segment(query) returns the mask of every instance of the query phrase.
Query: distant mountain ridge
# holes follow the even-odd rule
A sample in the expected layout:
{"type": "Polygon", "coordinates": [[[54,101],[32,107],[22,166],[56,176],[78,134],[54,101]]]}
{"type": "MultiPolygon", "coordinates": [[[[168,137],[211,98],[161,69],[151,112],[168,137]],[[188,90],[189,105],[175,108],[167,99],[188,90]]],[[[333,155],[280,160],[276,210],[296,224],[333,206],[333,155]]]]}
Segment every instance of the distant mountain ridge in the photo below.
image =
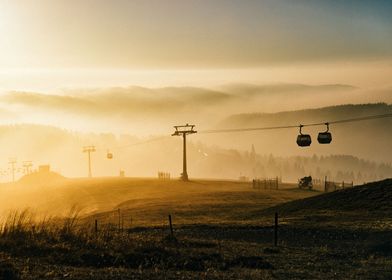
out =
{"type": "Polygon", "coordinates": [[[159,124],[164,123],[176,124],[180,120],[206,126],[213,125],[232,114],[240,114],[248,112],[275,112],[355,103],[360,104],[382,102],[392,102],[392,88],[372,89],[357,88],[351,85],[343,84],[324,84],[318,85],[283,83],[258,85],[254,84],[238,84],[218,86],[209,88],[186,86],[153,88],[133,86],[90,89],[75,89],[49,94],[34,92],[13,91],[0,95],[0,114],[2,123],[29,122],[58,126],[70,129],[119,132],[126,131],[131,127],[144,133],[153,133],[166,131],[159,124]]]}
{"type": "Polygon", "coordinates": [[[321,92],[344,91],[348,91],[358,89],[357,87],[351,85],[343,84],[330,84],[312,85],[293,83],[277,83],[273,84],[260,85],[246,84],[235,84],[227,85],[222,87],[223,91],[233,94],[240,95],[256,95],[277,94],[281,93],[284,94],[296,92],[304,92],[308,93],[310,91],[316,92],[321,92]]]}
{"type": "MultiPolygon", "coordinates": [[[[296,145],[297,129],[259,132],[208,134],[196,133],[188,138],[188,171],[191,177],[202,178],[238,178],[241,174],[250,177],[272,177],[281,176],[286,180],[294,182],[300,177],[311,174],[319,179],[327,175],[338,180],[354,180],[361,183],[392,176],[391,159],[392,119],[380,119],[371,121],[337,125],[329,127],[334,139],[330,145],[319,145],[316,140],[318,131],[323,131],[325,127],[306,128],[304,132],[312,134],[313,144],[307,148],[300,148],[296,145]]],[[[97,151],[92,154],[93,176],[118,176],[120,170],[124,170],[126,176],[155,176],[158,171],[170,172],[174,179],[180,174],[182,166],[182,143],[178,137],[170,137],[170,132],[142,139],[130,134],[96,133],[81,133],[51,126],[22,124],[14,125],[0,126],[0,145],[7,148],[0,149],[0,173],[2,181],[8,181],[12,179],[8,162],[9,157],[17,158],[17,169],[22,169],[23,161],[33,161],[34,166],[50,164],[53,170],[70,177],[87,176],[87,155],[83,151],[83,146],[96,145],[97,151]],[[160,135],[168,135],[158,141],[145,141],[160,135]],[[106,158],[109,150],[113,155],[112,159],[106,158]],[[131,145],[141,141],[146,143],[142,145],[131,145]]],[[[235,115],[241,123],[229,122],[234,127],[249,127],[270,125],[293,124],[303,120],[309,122],[352,117],[386,112],[392,106],[385,104],[366,104],[364,105],[348,105],[270,114],[257,113],[235,115]],[[246,118],[254,118],[254,124],[246,118]]],[[[197,131],[204,127],[197,124],[197,131]]],[[[17,177],[23,175],[17,172],[17,177]]]]}
{"type": "MultiPolygon", "coordinates": [[[[285,111],[274,113],[247,113],[231,115],[219,123],[218,128],[227,127],[229,128],[237,126],[244,126],[248,127],[255,126],[262,124],[278,124],[282,125],[287,124],[299,124],[306,121],[311,122],[315,122],[332,121],[342,119],[357,117],[361,117],[381,114],[392,113],[392,105],[385,103],[378,103],[374,104],[350,104],[324,107],[320,108],[298,110],[292,111],[285,111]]],[[[389,122],[389,119],[384,121],[389,122]]]]}
{"type": "MultiPolygon", "coordinates": [[[[228,133],[206,134],[198,136],[211,145],[216,145],[227,148],[248,149],[253,145],[260,154],[271,154],[283,156],[293,156],[298,155],[303,156],[340,154],[353,155],[361,158],[378,161],[391,162],[392,154],[392,118],[383,118],[358,122],[331,124],[329,128],[333,138],[330,145],[320,145],[317,141],[317,133],[327,130],[325,126],[305,127],[301,132],[312,135],[312,143],[310,147],[304,148],[297,147],[296,138],[299,133],[299,128],[284,129],[263,131],[255,131],[228,133]]],[[[257,112],[234,114],[224,119],[215,126],[211,126],[210,129],[226,129],[251,128],[277,126],[298,126],[302,124],[321,123],[375,115],[392,113],[392,105],[385,103],[378,103],[374,104],[352,104],[291,111],[284,111],[276,113],[265,113],[257,112]]]]}

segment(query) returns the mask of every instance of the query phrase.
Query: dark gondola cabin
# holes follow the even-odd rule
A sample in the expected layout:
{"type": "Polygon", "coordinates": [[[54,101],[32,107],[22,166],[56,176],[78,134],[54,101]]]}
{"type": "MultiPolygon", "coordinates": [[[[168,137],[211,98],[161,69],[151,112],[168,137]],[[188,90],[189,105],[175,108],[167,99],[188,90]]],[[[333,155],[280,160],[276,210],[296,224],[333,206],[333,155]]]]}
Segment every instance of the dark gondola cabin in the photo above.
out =
{"type": "Polygon", "coordinates": [[[311,144],[311,136],[307,134],[301,134],[297,136],[297,145],[301,147],[303,147],[310,146],[311,144]]]}
{"type": "Polygon", "coordinates": [[[332,139],[332,136],[330,132],[320,132],[318,135],[318,142],[321,144],[327,144],[331,143],[332,139]]]}
{"type": "Polygon", "coordinates": [[[331,143],[332,140],[332,136],[330,132],[329,131],[329,123],[325,123],[326,127],[327,125],[327,130],[324,132],[320,132],[318,135],[318,142],[321,144],[327,144],[331,143]]]}

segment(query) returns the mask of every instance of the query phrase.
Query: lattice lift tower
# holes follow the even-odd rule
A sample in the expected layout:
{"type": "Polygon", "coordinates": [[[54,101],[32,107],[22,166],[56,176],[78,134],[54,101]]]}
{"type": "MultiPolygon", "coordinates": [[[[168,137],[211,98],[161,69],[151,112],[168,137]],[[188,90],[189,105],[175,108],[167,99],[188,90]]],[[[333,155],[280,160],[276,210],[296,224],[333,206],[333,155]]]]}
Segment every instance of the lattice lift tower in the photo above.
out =
{"type": "Polygon", "coordinates": [[[193,125],[185,124],[187,125],[175,126],[174,125],[175,131],[172,135],[173,136],[182,136],[183,138],[183,171],[181,175],[181,179],[184,181],[189,181],[187,171],[187,167],[186,148],[186,135],[191,134],[197,133],[198,132],[194,130],[195,125],[193,125]]]}
{"type": "Polygon", "coordinates": [[[95,146],[86,146],[84,147],[83,148],[83,152],[88,154],[88,177],[90,178],[92,177],[91,160],[91,153],[96,151],[95,146]]]}
{"type": "Polygon", "coordinates": [[[17,162],[16,158],[10,158],[9,161],[9,165],[11,166],[10,171],[11,169],[12,178],[12,182],[15,182],[15,173],[17,170],[15,166],[17,162]]]}

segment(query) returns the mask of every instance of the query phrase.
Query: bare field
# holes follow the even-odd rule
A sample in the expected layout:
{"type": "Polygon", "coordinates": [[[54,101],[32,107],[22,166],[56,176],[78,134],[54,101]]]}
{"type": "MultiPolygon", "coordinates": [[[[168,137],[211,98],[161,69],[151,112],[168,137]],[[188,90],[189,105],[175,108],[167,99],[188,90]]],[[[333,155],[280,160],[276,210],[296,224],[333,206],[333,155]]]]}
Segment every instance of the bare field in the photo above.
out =
{"type": "Polygon", "coordinates": [[[66,194],[70,206],[76,201],[95,206],[79,217],[75,216],[59,221],[36,224],[20,214],[12,216],[3,225],[0,240],[0,275],[5,279],[214,279],[392,279],[392,238],[390,197],[392,184],[390,180],[328,194],[292,189],[254,191],[249,183],[199,180],[187,183],[176,181],[162,181],[147,179],[109,179],[103,179],[67,181],[65,185],[56,187],[56,195],[66,194]],[[280,212],[278,246],[273,245],[274,236],[273,217],[274,212],[280,212]],[[174,225],[174,235],[170,234],[167,219],[168,213],[172,214],[174,225]],[[377,207],[372,206],[373,197],[377,197],[377,207]],[[98,220],[98,229],[94,228],[94,219],[98,220]],[[12,278],[3,276],[13,274],[12,278]]]}
{"type": "MultiPolygon", "coordinates": [[[[166,217],[170,213],[176,216],[177,223],[192,223],[212,221],[219,222],[237,222],[241,219],[241,212],[252,210],[260,210],[281,203],[311,196],[318,193],[293,189],[287,189],[275,191],[256,191],[251,188],[251,183],[234,181],[202,180],[195,180],[187,183],[177,180],[169,180],[165,181],[156,179],[134,178],[64,179],[55,183],[45,182],[25,181],[12,184],[5,184],[0,187],[1,207],[5,214],[10,209],[23,209],[28,208],[37,213],[50,216],[67,215],[70,208],[75,206],[80,210],[80,214],[84,216],[96,213],[115,211],[120,208],[133,217],[134,222],[140,225],[151,225],[163,222],[161,217],[166,217]]],[[[283,185],[282,188],[293,187],[290,185],[283,185]]]]}

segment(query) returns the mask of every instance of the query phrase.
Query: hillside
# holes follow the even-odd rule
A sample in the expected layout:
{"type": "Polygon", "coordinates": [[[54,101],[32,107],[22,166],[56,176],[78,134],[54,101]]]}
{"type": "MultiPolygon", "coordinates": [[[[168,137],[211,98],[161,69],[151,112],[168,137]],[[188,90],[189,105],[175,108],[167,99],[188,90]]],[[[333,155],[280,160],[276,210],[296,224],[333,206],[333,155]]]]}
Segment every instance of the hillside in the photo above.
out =
{"type": "MultiPolygon", "coordinates": [[[[331,127],[333,142],[329,145],[319,145],[315,142],[310,148],[302,149],[297,147],[295,140],[298,133],[296,129],[281,131],[257,132],[225,134],[207,134],[197,133],[189,137],[187,146],[189,175],[193,178],[208,178],[237,179],[241,175],[252,177],[273,177],[280,176],[284,182],[296,182],[298,178],[312,174],[316,179],[328,176],[330,180],[353,181],[357,184],[378,180],[392,176],[390,140],[392,138],[391,121],[386,119],[331,127]]],[[[33,171],[38,165],[50,164],[53,170],[67,177],[82,177],[87,175],[87,154],[82,152],[82,146],[93,145],[98,149],[92,155],[92,168],[93,176],[118,176],[120,170],[124,171],[127,177],[155,177],[158,171],[170,172],[173,178],[179,177],[182,166],[182,143],[180,137],[160,137],[166,134],[142,138],[137,138],[133,133],[117,135],[112,133],[84,133],[65,130],[56,127],[24,124],[24,125],[0,126],[0,144],[8,149],[0,149],[0,173],[2,182],[8,182],[12,177],[7,158],[17,158],[16,173],[17,179],[24,175],[23,161],[33,161],[33,171]],[[106,155],[108,150],[113,153],[113,159],[108,159],[106,155]],[[158,137],[159,141],[147,141],[158,137]]],[[[352,105],[352,113],[343,116],[353,117],[363,110],[367,114],[388,109],[389,105],[378,104],[374,105],[352,105]]],[[[315,117],[320,112],[338,109],[327,108],[312,111],[315,117]]],[[[291,112],[290,123],[296,120],[295,114],[301,114],[299,112],[291,112]]],[[[317,130],[312,130],[312,137],[316,136],[317,130]]],[[[198,130],[203,130],[203,126],[197,126],[198,130]]],[[[276,117],[279,124],[279,113],[276,117]]],[[[316,129],[324,130],[324,126],[316,129]]],[[[276,115],[270,115],[271,120],[276,115]]]]}
{"type": "Polygon", "coordinates": [[[360,211],[354,216],[342,215],[342,209],[355,210],[357,206],[372,209],[372,202],[379,203],[381,209],[390,209],[392,179],[334,193],[298,200],[303,197],[316,195],[320,193],[295,189],[254,191],[248,184],[236,182],[212,181],[193,181],[185,186],[183,182],[134,179],[118,180],[95,180],[76,180],[73,187],[68,185],[79,198],[91,196],[111,205],[117,200],[124,202],[113,206],[112,211],[104,213],[95,213],[86,219],[65,219],[64,224],[49,220],[32,224],[27,212],[16,213],[7,219],[0,234],[0,261],[3,275],[21,275],[20,279],[176,279],[180,277],[187,279],[301,279],[366,279],[377,274],[380,279],[391,279],[391,226],[390,215],[364,215],[360,211]],[[251,220],[246,215],[277,203],[281,203],[294,199],[298,199],[268,210],[287,208],[287,212],[303,209],[311,212],[304,218],[293,211],[293,217],[280,216],[278,247],[274,246],[273,215],[256,215],[251,220]],[[335,209],[329,222],[314,214],[314,209],[335,209]],[[168,228],[168,213],[173,217],[173,232],[168,228]],[[369,222],[376,224],[378,228],[369,228],[369,222]],[[384,227],[380,228],[379,220],[385,220],[384,227]],[[335,208],[333,204],[344,204],[340,207],[335,208]],[[106,218],[102,214],[109,214],[106,218]]]}
{"type": "MultiPolygon", "coordinates": [[[[291,124],[296,124],[309,122],[322,122],[327,120],[332,121],[336,119],[342,119],[367,116],[372,115],[383,114],[392,112],[392,105],[384,103],[375,103],[371,104],[349,104],[299,110],[285,111],[274,113],[248,113],[232,115],[222,121],[219,125],[219,127],[233,127],[244,126],[249,127],[256,126],[261,124],[266,125],[276,125],[284,123],[291,124]]],[[[390,124],[391,122],[389,119],[380,120],[376,125],[390,124]]]]}
{"type": "Polygon", "coordinates": [[[55,172],[49,171],[47,172],[37,171],[30,174],[24,176],[18,180],[17,184],[19,184],[23,186],[29,185],[30,186],[48,186],[52,185],[52,186],[65,184],[64,183],[66,182],[66,178],[59,174],[55,172]]]}
{"type": "Polygon", "coordinates": [[[367,212],[367,214],[378,214],[382,212],[389,215],[392,213],[392,179],[387,179],[385,180],[371,183],[351,188],[302,199],[288,202],[267,209],[262,212],[268,214],[274,212],[278,212],[284,215],[292,215],[300,213],[315,213],[321,211],[333,211],[337,212],[342,211],[352,211],[367,212]]]}
{"type": "MultiPolygon", "coordinates": [[[[120,208],[126,213],[133,216],[135,224],[147,224],[160,223],[165,220],[168,213],[173,213],[178,223],[180,218],[185,222],[208,222],[215,221],[228,222],[241,221],[240,216],[251,209],[258,210],[291,200],[302,198],[317,194],[313,192],[286,189],[277,191],[266,192],[258,192],[251,188],[251,184],[247,182],[216,180],[196,180],[186,183],[179,180],[166,180],[135,178],[121,178],[117,177],[107,178],[77,179],[64,178],[54,173],[43,175],[38,173],[27,176],[14,184],[0,184],[0,212],[6,213],[10,210],[17,209],[22,210],[26,208],[32,209],[38,214],[56,216],[68,215],[70,210],[74,206],[81,210],[80,215],[93,215],[101,213],[109,213],[120,208]],[[40,180],[44,178],[47,182],[40,180]]],[[[110,220],[114,215],[109,215],[110,220]]]]}
{"type": "MultiPolygon", "coordinates": [[[[271,153],[275,155],[314,155],[347,154],[372,160],[389,162],[391,157],[390,140],[392,136],[392,118],[329,125],[333,139],[331,145],[318,145],[316,139],[319,132],[327,130],[324,126],[303,128],[303,133],[311,134],[313,141],[312,146],[305,148],[299,148],[295,141],[299,132],[297,128],[278,130],[240,132],[236,133],[206,134],[194,137],[210,143],[226,147],[237,148],[248,147],[254,144],[256,150],[262,153],[271,153]]],[[[277,113],[260,113],[260,110],[243,114],[234,114],[226,118],[215,128],[220,129],[278,126],[297,126],[301,124],[318,123],[391,113],[392,105],[384,103],[379,104],[343,105],[293,111],[285,111],[277,113]]]]}

